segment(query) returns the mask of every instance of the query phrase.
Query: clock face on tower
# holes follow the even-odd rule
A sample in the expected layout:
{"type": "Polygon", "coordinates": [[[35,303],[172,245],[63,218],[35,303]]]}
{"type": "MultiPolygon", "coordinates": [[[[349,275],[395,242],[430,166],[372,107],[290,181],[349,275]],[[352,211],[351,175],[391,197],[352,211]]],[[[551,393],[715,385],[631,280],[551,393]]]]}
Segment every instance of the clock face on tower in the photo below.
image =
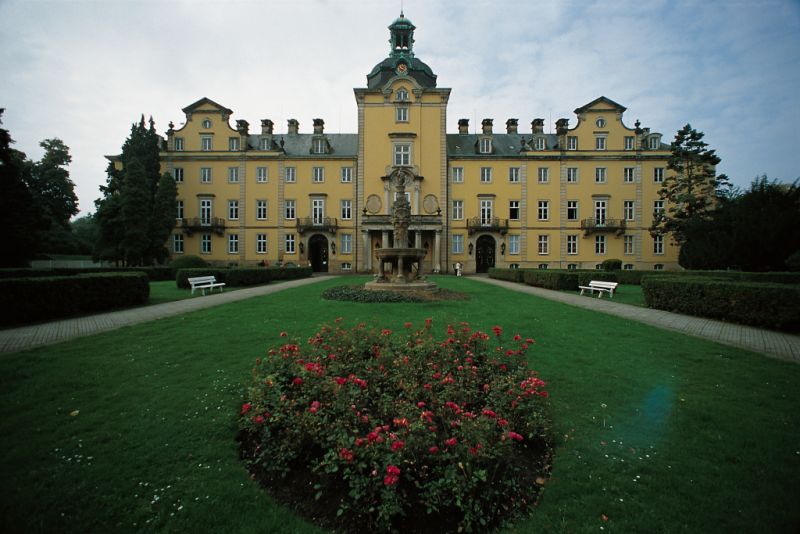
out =
{"type": "Polygon", "coordinates": [[[405,63],[401,63],[397,66],[397,70],[396,68],[398,74],[406,74],[408,69],[407,65],[405,63]]]}

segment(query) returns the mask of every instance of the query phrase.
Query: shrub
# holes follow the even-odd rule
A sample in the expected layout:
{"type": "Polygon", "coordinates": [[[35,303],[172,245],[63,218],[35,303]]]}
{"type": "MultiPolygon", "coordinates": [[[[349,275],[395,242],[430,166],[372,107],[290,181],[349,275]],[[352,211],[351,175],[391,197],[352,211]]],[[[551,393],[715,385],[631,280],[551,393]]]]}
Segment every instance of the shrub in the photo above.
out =
{"type": "Polygon", "coordinates": [[[403,333],[367,328],[363,323],[351,329],[324,327],[303,346],[291,341],[269,351],[265,359],[256,361],[240,412],[239,425],[242,457],[251,473],[269,488],[290,488],[292,500],[316,501],[314,518],[325,518],[336,530],[385,531],[395,528],[410,531],[488,530],[533,506],[550,453],[544,382],[527,367],[525,353],[532,341],[515,336],[509,347],[502,344],[502,328],[494,327],[494,336],[473,330],[464,323],[457,330],[449,326],[445,340],[434,340],[429,319],[417,332],[407,322],[403,333]]]}
{"type": "Polygon", "coordinates": [[[176,272],[181,269],[200,268],[209,267],[208,263],[201,257],[194,255],[186,255],[177,257],[170,262],[168,266],[176,272]]]}
{"type": "Polygon", "coordinates": [[[601,264],[602,270],[607,271],[620,271],[622,267],[622,260],[618,259],[605,259],[601,264]]]}
{"type": "Polygon", "coordinates": [[[86,313],[94,313],[107,310],[132,306],[146,303],[149,296],[149,285],[147,276],[143,273],[96,273],[70,276],[35,277],[0,280],[0,324],[11,324],[48,320],[86,313]]]}
{"type": "Polygon", "coordinates": [[[322,298],[329,300],[348,301],[366,303],[407,303],[422,302],[424,299],[411,292],[388,291],[378,291],[368,290],[361,286],[337,286],[326,289],[321,293],[322,298]]]}
{"type": "Polygon", "coordinates": [[[744,324],[790,331],[800,331],[800,308],[796,305],[800,297],[800,286],[790,285],[735,281],[705,277],[678,276],[680,277],[647,277],[642,280],[642,287],[648,307],[697,316],[719,319],[744,324]]]}
{"type": "Polygon", "coordinates": [[[289,280],[309,277],[313,272],[310,267],[286,268],[275,267],[267,268],[260,267],[256,268],[237,268],[227,269],[223,268],[205,267],[207,268],[182,269],[177,272],[175,278],[177,287],[186,289],[191,287],[188,281],[189,277],[209,276],[213,275],[218,282],[222,282],[231,287],[265,284],[275,280],[289,280]]]}
{"type": "Polygon", "coordinates": [[[527,270],[519,269],[497,268],[489,268],[488,274],[490,278],[520,283],[524,281],[524,274],[527,270]]]}
{"type": "Polygon", "coordinates": [[[578,273],[574,271],[562,270],[530,270],[525,272],[524,277],[524,282],[528,285],[556,290],[577,290],[579,277],[578,273]]]}

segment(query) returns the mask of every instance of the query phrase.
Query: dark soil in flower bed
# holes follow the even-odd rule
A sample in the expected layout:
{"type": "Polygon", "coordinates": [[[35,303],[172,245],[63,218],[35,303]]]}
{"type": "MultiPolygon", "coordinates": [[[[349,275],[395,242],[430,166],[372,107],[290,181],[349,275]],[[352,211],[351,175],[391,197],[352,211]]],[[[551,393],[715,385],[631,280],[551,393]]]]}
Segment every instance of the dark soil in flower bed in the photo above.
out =
{"type": "Polygon", "coordinates": [[[322,292],[322,297],[328,300],[350,301],[368,303],[377,303],[400,302],[406,303],[463,300],[468,300],[469,296],[464,293],[440,288],[433,291],[398,291],[384,290],[378,291],[365,289],[363,285],[355,285],[351,286],[339,286],[330,288],[322,292]]]}

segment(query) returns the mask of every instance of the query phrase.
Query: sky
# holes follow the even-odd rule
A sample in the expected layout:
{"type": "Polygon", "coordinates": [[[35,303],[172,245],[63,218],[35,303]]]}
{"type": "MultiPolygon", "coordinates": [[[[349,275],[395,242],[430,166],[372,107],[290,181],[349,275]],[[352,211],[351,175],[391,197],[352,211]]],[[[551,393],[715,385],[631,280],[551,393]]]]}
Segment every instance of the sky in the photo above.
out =
{"type": "Polygon", "coordinates": [[[458,118],[469,118],[471,131],[486,117],[502,127],[508,118],[518,118],[522,134],[534,118],[544,118],[549,132],[561,116],[576,124],[575,109],[603,95],[627,107],[622,121],[630,127],[638,119],[668,143],[686,122],[705,134],[705,140],[723,160],[717,169],[743,188],[760,174],[789,183],[800,177],[796,145],[800,118],[800,0],[627,1],[551,0],[175,0],[0,0],[0,108],[7,108],[1,120],[19,149],[35,161],[42,157],[41,140],[58,137],[71,148],[70,176],[75,183],[82,216],[92,211],[106,177],[107,155],[119,153],[132,125],[141,115],[152,116],[160,133],[185,121],[181,109],[205,96],[234,111],[231,121],[246,119],[257,133],[262,119],[273,119],[277,133],[285,133],[287,119],[298,119],[301,132],[311,132],[313,118],[323,118],[326,133],[357,133],[357,110],[353,88],[366,86],[366,74],[389,54],[389,26],[401,11],[416,25],[414,52],[438,74],[437,86],[452,88],[447,114],[447,131],[456,134],[458,118]]]}

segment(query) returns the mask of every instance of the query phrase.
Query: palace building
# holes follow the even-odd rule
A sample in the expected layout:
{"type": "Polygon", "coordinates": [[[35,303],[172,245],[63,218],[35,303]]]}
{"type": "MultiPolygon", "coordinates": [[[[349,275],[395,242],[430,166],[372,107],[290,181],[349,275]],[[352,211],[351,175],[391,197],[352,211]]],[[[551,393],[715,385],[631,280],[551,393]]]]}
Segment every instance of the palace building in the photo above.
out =
{"type": "Polygon", "coordinates": [[[205,97],[183,109],[186,124],[176,130],[171,122],[161,154],[164,170],[172,173],[178,185],[177,223],[170,244],[173,255],[196,254],[220,265],[288,264],[311,265],[317,272],[377,272],[375,251],[392,244],[391,208],[400,182],[412,207],[408,246],[428,249],[422,267],[425,272],[453,272],[453,265],[461,262],[465,272],[485,272],[491,267],[594,269],[607,259],[621,259],[625,269],[677,269],[678,247],[648,232],[655,211],[665,209],[658,192],[665,175],[669,149],[658,134],[636,122],[632,129],[623,123],[625,107],[603,96],[575,109],[576,123],[571,128],[567,117],[556,120],[553,133],[545,133],[545,119],[534,118],[528,131],[520,131],[517,118],[506,119],[503,131],[489,117],[481,122],[480,133],[469,133],[469,120],[459,119],[457,132],[446,133],[449,88],[440,88],[431,68],[413,55],[415,25],[401,14],[390,26],[390,54],[367,74],[366,86],[354,89],[358,113],[358,133],[327,134],[323,119],[314,119],[312,132],[302,134],[298,120],[289,120],[286,132],[278,133],[272,120],[262,119],[260,131],[251,131],[248,121],[238,120],[231,126],[232,110],[205,97]]]}

